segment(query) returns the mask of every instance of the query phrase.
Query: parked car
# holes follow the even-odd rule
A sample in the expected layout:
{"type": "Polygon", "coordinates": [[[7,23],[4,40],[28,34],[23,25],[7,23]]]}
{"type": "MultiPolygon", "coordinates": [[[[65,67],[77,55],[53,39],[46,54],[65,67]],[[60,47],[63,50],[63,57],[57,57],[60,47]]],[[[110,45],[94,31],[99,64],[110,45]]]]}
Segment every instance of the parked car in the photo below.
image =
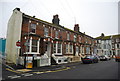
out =
{"type": "Polygon", "coordinates": [[[100,61],[106,61],[111,59],[112,58],[107,55],[101,55],[100,57],[99,55],[100,61]]]}
{"type": "Polygon", "coordinates": [[[88,55],[90,56],[86,56],[85,58],[82,58],[82,62],[85,63],[98,63],[98,58],[96,56],[88,55]]]}
{"type": "Polygon", "coordinates": [[[116,54],[118,55],[115,55],[115,60],[116,62],[120,62],[120,54],[116,54]]]}

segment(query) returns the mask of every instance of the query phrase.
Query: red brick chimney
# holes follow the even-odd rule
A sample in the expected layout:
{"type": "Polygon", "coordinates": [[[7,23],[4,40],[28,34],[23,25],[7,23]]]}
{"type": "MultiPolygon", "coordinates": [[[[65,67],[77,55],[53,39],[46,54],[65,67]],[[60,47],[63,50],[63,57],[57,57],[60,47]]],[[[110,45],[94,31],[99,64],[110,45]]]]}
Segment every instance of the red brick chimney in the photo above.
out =
{"type": "Polygon", "coordinates": [[[79,24],[75,24],[74,29],[74,31],[79,32],[79,24]]]}

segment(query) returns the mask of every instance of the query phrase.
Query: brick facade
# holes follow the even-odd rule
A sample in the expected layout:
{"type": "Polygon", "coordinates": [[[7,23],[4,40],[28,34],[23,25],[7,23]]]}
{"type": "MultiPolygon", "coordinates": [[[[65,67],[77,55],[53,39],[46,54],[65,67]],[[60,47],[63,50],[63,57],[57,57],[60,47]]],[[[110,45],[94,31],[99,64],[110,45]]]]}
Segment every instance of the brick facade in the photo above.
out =
{"type": "MultiPolygon", "coordinates": [[[[48,55],[48,57],[52,57],[53,53],[55,57],[59,59],[60,58],[61,58],[63,59],[68,57],[72,59],[71,60],[72,62],[76,61],[80,61],[80,55],[93,54],[94,52],[95,44],[95,39],[93,37],[86,35],[86,34],[79,31],[79,24],[75,24],[74,29],[74,30],[69,29],[64,27],[60,25],[59,26],[59,21],[60,21],[58,17],[60,16],[56,15],[52,21],[54,23],[50,23],[39,19],[34,17],[32,17],[23,13],[22,14],[22,22],[21,33],[21,37],[20,42],[21,40],[21,46],[19,55],[23,57],[26,56],[31,56],[38,55],[36,56],[41,57],[47,53],[48,55]],[[65,58],[62,58],[63,56],[65,58]]],[[[61,60],[56,60],[59,61],[61,60]]]]}

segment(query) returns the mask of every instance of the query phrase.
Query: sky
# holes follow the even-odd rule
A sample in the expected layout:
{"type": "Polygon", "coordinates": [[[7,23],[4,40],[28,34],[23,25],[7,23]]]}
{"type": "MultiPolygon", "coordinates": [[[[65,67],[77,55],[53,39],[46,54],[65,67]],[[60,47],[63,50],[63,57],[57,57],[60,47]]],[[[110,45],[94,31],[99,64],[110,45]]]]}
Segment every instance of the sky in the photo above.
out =
{"type": "Polygon", "coordinates": [[[52,23],[52,21],[53,15],[58,14],[59,16],[60,21],[60,25],[61,25],[68,28],[73,30],[75,24],[79,24],[80,30],[80,32],[84,33],[94,38],[100,36],[102,32],[103,34],[104,32],[105,36],[110,35],[114,35],[118,34],[118,4],[119,0],[0,0],[0,38],[6,38],[7,30],[7,24],[9,19],[13,12],[13,11],[16,7],[20,8],[21,12],[31,16],[35,16],[35,17],[51,23],[52,23]]]}

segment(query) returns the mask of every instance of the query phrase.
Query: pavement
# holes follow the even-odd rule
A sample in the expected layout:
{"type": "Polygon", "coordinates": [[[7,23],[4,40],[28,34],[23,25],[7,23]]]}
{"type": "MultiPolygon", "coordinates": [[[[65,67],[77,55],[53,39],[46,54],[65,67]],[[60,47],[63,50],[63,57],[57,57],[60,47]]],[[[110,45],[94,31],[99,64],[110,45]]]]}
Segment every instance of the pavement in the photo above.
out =
{"type": "Polygon", "coordinates": [[[78,64],[78,65],[82,63],[80,62],[74,62],[70,63],[67,63],[55,65],[45,66],[38,67],[28,68],[24,68],[24,66],[20,65],[16,65],[18,66],[11,64],[12,65],[8,65],[10,66],[5,68],[8,68],[6,70],[18,73],[22,73],[25,72],[23,73],[30,72],[43,71],[53,70],[57,70],[64,69],[67,67],[70,67],[75,65],[78,64]]]}

